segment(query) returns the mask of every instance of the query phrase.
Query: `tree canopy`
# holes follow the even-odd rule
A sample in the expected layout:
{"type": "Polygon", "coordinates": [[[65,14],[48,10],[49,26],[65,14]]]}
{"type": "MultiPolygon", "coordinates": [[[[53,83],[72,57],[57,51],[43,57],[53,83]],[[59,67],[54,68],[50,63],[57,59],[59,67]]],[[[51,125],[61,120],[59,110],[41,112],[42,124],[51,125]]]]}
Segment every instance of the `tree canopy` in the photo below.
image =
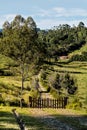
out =
{"type": "Polygon", "coordinates": [[[3,36],[0,40],[0,44],[1,50],[0,50],[2,54],[11,58],[20,66],[21,79],[22,83],[21,88],[21,95],[24,87],[24,82],[26,78],[26,74],[28,74],[29,69],[29,65],[34,66],[34,64],[36,64],[39,60],[40,56],[39,51],[38,52],[40,46],[37,39],[38,34],[37,33],[36,23],[34,21],[32,17],[27,17],[29,18],[25,19],[20,15],[17,15],[11,23],[10,24],[7,20],[3,25],[3,36]]]}

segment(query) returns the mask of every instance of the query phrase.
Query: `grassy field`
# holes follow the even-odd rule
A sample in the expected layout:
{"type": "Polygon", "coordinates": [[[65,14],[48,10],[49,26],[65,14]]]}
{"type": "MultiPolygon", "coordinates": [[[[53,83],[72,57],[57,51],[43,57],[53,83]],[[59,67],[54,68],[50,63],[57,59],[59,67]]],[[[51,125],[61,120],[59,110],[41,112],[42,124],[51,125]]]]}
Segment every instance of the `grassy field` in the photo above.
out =
{"type": "Polygon", "coordinates": [[[63,72],[66,73],[64,72],[69,72],[70,75],[74,77],[74,79],[78,80],[77,81],[78,91],[78,97],[80,101],[81,99],[81,101],[84,105],[84,101],[86,106],[87,102],[86,99],[87,101],[87,62],[71,62],[67,64],[64,64],[64,63],[60,66],[56,65],[54,66],[54,70],[61,73],[63,72]]]}
{"type": "MultiPolygon", "coordinates": [[[[65,61],[60,61],[56,62],[56,64],[54,63],[51,65],[50,66],[46,73],[47,75],[47,77],[48,79],[50,75],[52,79],[52,77],[53,73],[57,72],[58,73],[64,73],[68,72],[76,81],[76,85],[78,86],[78,90],[75,98],[77,99],[75,100],[79,100],[80,103],[81,101],[82,107],[86,109],[87,105],[87,62],[77,62],[79,61],[68,62],[64,60],[65,61]]],[[[71,99],[70,96],[71,95],[66,95],[70,97],[68,98],[71,99]]],[[[72,99],[74,99],[73,97],[75,96],[72,96],[72,99]]]]}
{"type": "MultiPolygon", "coordinates": [[[[50,68],[49,73],[50,74],[51,72],[51,74],[55,72],[63,73],[67,72],[77,80],[78,90],[78,95],[77,95],[80,101],[82,102],[84,108],[85,107],[87,106],[87,62],[71,62],[69,63],[64,60],[65,61],[62,61],[48,65],[53,69],[51,70],[50,68]]],[[[0,98],[2,101],[2,97],[5,101],[15,101],[20,99],[21,82],[21,77],[18,75],[11,75],[5,76],[7,75],[1,75],[0,78],[0,98]]],[[[28,103],[28,99],[29,95],[33,95],[33,96],[37,95],[37,93],[34,89],[32,85],[31,85],[29,80],[28,79],[25,83],[25,87],[23,93],[23,97],[26,103],[28,103]],[[33,88],[31,89],[33,90],[29,91],[29,87],[33,88]]],[[[12,62],[10,59],[8,61],[7,58],[0,55],[1,61],[3,62],[0,62],[0,70],[7,71],[9,72],[10,70],[13,74],[14,67],[13,66],[13,70],[9,69],[8,67],[9,65],[14,66],[13,60],[12,62]]],[[[83,46],[82,48],[84,48],[83,46]]],[[[7,105],[9,105],[8,103],[7,105]]]]}

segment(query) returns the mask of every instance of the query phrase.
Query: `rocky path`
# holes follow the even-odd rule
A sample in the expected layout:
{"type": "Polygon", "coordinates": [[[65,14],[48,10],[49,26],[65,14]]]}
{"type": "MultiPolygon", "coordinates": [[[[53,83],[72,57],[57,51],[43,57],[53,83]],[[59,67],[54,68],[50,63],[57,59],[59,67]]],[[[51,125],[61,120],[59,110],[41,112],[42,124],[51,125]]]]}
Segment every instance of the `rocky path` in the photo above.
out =
{"type": "Polygon", "coordinates": [[[43,91],[43,93],[41,93],[41,97],[44,98],[53,98],[53,97],[50,93],[46,93],[46,91],[47,91],[45,87],[42,86],[41,82],[39,82],[39,91],[43,91]]]}
{"type": "MultiPolygon", "coordinates": [[[[68,124],[64,123],[63,123],[54,116],[53,116],[51,111],[51,113],[47,112],[50,110],[47,110],[47,111],[43,109],[39,109],[37,113],[37,109],[32,109],[31,112],[33,117],[37,117],[40,118],[41,122],[47,125],[48,129],[49,130],[77,130],[68,124]]],[[[54,112],[55,111],[57,110],[53,110],[53,114],[54,112]]],[[[63,110],[58,110],[61,111],[63,110]]],[[[64,111],[63,113],[65,113],[64,111]]]]}

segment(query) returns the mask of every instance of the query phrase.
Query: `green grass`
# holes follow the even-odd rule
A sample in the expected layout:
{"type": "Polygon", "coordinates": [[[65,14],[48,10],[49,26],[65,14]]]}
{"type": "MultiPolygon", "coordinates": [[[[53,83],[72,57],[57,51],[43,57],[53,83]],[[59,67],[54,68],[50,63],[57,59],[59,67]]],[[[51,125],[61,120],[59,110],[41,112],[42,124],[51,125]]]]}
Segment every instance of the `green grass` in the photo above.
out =
{"type": "MultiPolygon", "coordinates": [[[[19,77],[17,76],[6,76],[8,77],[4,76],[1,76],[0,79],[0,92],[3,99],[3,100],[7,101],[5,100],[10,100],[10,101],[15,99],[19,99],[19,97],[21,89],[21,81],[19,77]]],[[[23,95],[24,97],[27,92],[28,94],[28,91],[26,89],[25,87],[23,95]]]]}
{"type": "MultiPolygon", "coordinates": [[[[48,127],[50,123],[51,122],[47,123],[48,122],[48,118],[46,117],[50,116],[55,118],[52,118],[54,121],[54,119],[60,121],[60,122],[70,126],[74,128],[76,128],[76,130],[83,130],[84,127],[84,130],[86,130],[87,129],[87,125],[86,127],[85,123],[87,120],[87,113],[86,113],[82,111],[78,111],[66,109],[38,109],[22,108],[23,109],[16,107],[14,108],[16,108],[16,112],[20,115],[22,119],[25,124],[26,128],[31,130],[48,130],[52,129],[53,130],[55,126],[53,126],[50,128],[48,127]],[[36,116],[35,113],[33,116],[32,112],[34,112],[34,114],[37,110],[36,116]],[[40,113],[41,111],[41,116],[43,117],[44,115],[44,118],[42,118],[40,117],[40,113]],[[44,120],[45,117],[45,122],[44,120]],[[45,116],[44,114],[45,112],[45,116]],[[83,121],[83,125],[82,123],[83,121]]],[[[0,130],[19,130],[19,127],[14,116],[12,112],[13,107],[0,107],[0,130]]]]}
{"type": "MultiPolygon", "coordinates": [[[[24,109],[18,108],[16,108],[17,112],[21,117],[21,118],[25,124],[26,128],[33,130],[47,130],[48,128],[48,126],[42,122],[42,120],[38,117],[33,117],[31,112],[32,110],[28,108],[26,109],[22,108],[24,109]]],[[[10,107],[0,107],[0,130],[19,130],[19,127],[17,123],[13,114],[12,113],[12,109],[14,108],[10,107]]]]}
{"type": "Polygon", "coordinates": [[[18,130],[18,127],[14,117],[13,116],[12,111],[11,113],[11,108],[7,107],[2,107],[4,108],[0,107],[0,130],[18,130]]]}

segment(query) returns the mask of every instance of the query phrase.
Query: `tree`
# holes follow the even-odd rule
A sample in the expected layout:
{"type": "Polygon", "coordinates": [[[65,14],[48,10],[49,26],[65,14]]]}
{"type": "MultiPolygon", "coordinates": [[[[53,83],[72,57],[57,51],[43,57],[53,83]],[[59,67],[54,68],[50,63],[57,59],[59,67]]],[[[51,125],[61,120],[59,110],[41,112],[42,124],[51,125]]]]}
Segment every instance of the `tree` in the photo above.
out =
{"type": "MultiPolygon", "coordinates": [[[[3,37],[1,41],[0,42],[1,50],[2,54],[8,56],[16,61],[20,67],[21,77],[22,84],[21,85],[21,97],[22,95],[22,94],[24,86],[24,82],[26,78],[26,70],[28,74],[28,69],[30,64],[34,64],[38,62],[39,58],[38,48],[39,44],[38,42],[37,44],[37,35],[36,24],[32,18],[30,17],[29,17],[26,19],[24,19],[21,15],[17,15],[11,23],[10,24],[7,20],[4,24],[3,27],[3,37]]],[[[20,104],[21,108],[22,106],[22,101],[20,104]]]]}
{"type": "Polygon", "coordinates": [[[70,76],[69,73],[66,73],[63,78],[62,85],[62,87],[66,89],[69,95],[70,94],[75,94],[75,93],[77,89],[76,83],[74,82],[76,82],[73,77],[70,76]]]}
{"type": "Polygon", "coordinates": [[[85,26],[86,25],[82,22],[79,22],[78,27],[80,28],[84,28],[85,26]]]}
{"type": "MultiPolygon", "coordinates": [[[[51,87],[53,87],[57,90],[59,95],[63,94],[63,90],[66,90],[68,94],[70,94],[74,95],[77,90],[77,87],[74,79],[67,73],[63,74],[59,74],[57,73],[55,77],[51,82],[51,87]]],[[[65,92],[65,94],[66,94],[66,93],[65,92]]]]}
{"type": "Polygon", "coordinates": [[[55,77],[55,79],[53,83],[52,84],[53,87],[57,90],[59,95],[61,94],[61,87],[62,89],[61,82],[61,78],[59,74],[57,73],[55,77]]]}

